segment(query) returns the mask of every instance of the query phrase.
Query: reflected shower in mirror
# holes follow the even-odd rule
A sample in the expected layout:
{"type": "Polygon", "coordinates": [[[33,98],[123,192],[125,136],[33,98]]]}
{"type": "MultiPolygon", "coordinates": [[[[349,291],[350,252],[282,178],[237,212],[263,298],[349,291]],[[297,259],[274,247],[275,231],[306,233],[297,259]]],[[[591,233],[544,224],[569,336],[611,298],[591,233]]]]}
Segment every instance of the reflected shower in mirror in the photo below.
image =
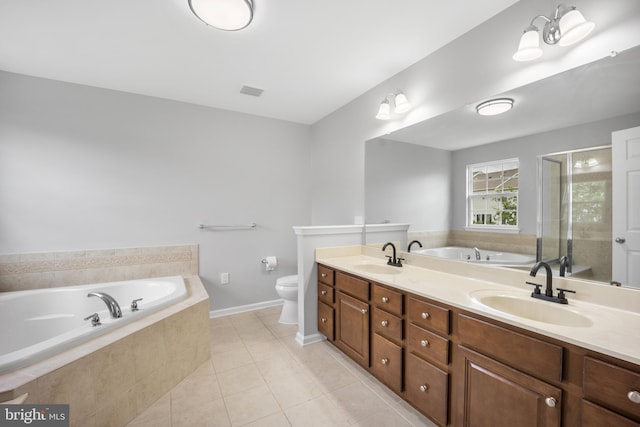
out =
{"type": "Polygon", "coordinates": [[[539,157],[539,186],[537,259],[549,262],[558,262],[561,257],[567,256],[566,274],[575,277],[608,282],[612,277],[611,263],[612,245],[612,177],[611,146],[544,155],[539,157]]]}

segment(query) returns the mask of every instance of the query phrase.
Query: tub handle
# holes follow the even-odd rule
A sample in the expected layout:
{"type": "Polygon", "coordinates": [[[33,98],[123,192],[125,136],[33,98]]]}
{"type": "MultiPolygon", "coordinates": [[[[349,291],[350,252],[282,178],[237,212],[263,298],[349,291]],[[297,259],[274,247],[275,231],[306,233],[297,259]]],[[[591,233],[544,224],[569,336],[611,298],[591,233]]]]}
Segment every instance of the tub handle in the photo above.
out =
{"type": "Polygon", "coordinates": [[[100,319],[98,313],[94,313],[84,318],[85,321],[91,319],[91,323],[93,327],[100,326],[101,324],[100,319]]]}
{"type": "Polygon", "coordinates": [[[138,302],[143,300],[143,298],[140,298],[132,300],[131,305],[131,311],[134,312],[139,310],[138,306],[138,302]]]}

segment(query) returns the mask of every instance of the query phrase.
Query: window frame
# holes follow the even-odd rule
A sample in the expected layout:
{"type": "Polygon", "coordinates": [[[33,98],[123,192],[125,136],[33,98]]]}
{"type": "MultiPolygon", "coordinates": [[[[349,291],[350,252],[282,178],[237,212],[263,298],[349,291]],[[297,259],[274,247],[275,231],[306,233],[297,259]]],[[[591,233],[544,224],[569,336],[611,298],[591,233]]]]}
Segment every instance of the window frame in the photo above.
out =
{"type": "Polygon", "coordinates": [[[485,193],[473,193],[473,170],[481,167],[492,166],[499,166],[504,172],[504,165],[510,163],[516,163],[518,171],[517,173],[518,181],[520,178],[520,163],[519,158],[510,158],[506,159],[470,164],[466,164],[466,210],[465,229],[476,231],[489,231],[496,232],[519,233],[520,229],[519,209],[520,211],[519,183],[517,190],[508,192],[498,193],[485,190],[485,193]],[[516,225],[488,224],[478,224],[473,222],[472,201],[476,199],[491,198],[516,197],[516,225]]]}

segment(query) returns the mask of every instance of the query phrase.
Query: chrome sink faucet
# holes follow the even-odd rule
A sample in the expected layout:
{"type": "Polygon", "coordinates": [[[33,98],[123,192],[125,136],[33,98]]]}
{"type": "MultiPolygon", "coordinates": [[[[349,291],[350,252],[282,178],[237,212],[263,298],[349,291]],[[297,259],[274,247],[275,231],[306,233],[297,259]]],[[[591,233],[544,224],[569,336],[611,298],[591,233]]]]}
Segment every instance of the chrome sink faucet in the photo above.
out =
{"type": "Polygon", "coordinates": [[[116,300],[111,296],[105,293],[99,292],[91,292],[86,296],[90,297],[94,296],[99,298],[106,304],[112,318],[122,318],[122,312],[120,307],[116,300]]]}
{"type": "Polygon", "coordinates": [[[530,272],[530,276],[535,277],[540,267],[544,267],[546,274],[546,285],[544,294],[541,293],[540,288],[543,285],[530,282],[525,282],[530,285],[535,286],[535,290],[531,294],[532,297],[562,304],[568,304],[568,301],[565,296],[565,292],[575,293],[575,291],[561,288],[557,288],[558,292],[557,296],[553,296],[552,277],[552,270],[548,263],[539,260],[532,268],[530,272]]]}
{"type": "Polygon", "coordinates": [[[389,245],[390,246],[391,246],[393,251],[393,255],[391,256],[386,255],[389,259],[387,263],[389,265],[390,265],[398,267],[402,267],[402,262],[403,258],[397,258],[396,255],[396,248],[394,244],[390,242],[387,242],[382,248],[383,253],[389,245]]]}
{"type": "Polygon", "coordinates": [[[473,247],[473,250],[475,254],[475,259],[479,261],[480,259],[481,261],[481,256],[480,251],[477,247],[473,247]]]}

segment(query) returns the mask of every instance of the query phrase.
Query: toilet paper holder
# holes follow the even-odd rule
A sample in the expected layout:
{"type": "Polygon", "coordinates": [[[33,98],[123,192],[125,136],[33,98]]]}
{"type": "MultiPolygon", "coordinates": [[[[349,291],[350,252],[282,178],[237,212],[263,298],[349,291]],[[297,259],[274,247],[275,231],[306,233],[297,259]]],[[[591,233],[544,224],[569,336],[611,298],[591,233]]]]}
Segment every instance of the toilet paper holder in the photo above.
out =
{"type": "Polygon", "coordinates": [[[274,271],[278,264],[277,258],[274,256],[270,256],[263,258],[261,261],[265,266],[266,271],[274,271]]]}

